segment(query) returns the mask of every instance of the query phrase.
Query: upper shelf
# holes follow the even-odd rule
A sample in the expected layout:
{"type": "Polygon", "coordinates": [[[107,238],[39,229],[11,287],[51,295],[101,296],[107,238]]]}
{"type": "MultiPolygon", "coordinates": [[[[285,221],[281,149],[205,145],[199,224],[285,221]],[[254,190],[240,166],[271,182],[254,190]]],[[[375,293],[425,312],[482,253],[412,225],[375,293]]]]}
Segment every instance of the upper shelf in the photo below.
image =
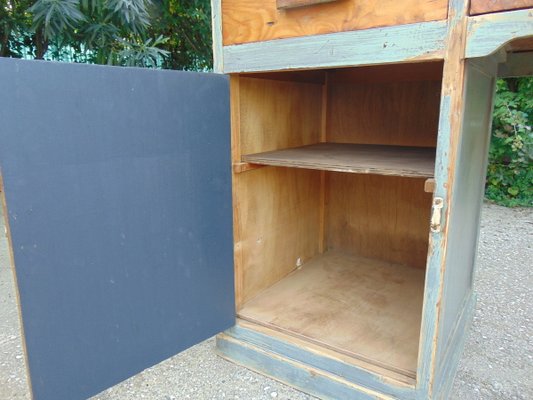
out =
{"type": "Polygon", "coordinates": [[[397,146],[348,144],[332,143],[321,143],[300,147],[254,154],[242,156],[242,161],[254,164],[322,170],[353,173],[387,175],[411,177],[423,177],[428,178],[433,177],[435,164],[435,149],[397,146]]]}

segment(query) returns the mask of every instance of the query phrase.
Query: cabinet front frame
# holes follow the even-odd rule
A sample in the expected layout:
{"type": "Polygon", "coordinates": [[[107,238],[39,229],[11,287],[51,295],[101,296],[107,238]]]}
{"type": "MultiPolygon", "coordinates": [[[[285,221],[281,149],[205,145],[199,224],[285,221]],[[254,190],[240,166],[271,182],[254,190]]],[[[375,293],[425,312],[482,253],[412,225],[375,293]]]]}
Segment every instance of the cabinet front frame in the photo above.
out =
{"type": "MultiPolygon", "coordinates": [[[[454,194],[462,189],[456,186],[465,113],[463,101],[468,83],[466,77],[467,59],[493,55],[508,42],[518,37],[533,37],[532,10],[505,11],[497,14],[468,17],[468,1],[452,0],[449,5],[448,20],[441,25],[440,21],[421,24],[420,29],[430,31],[427,51],[414,50],[404,43],[400,54],[386,49],[384,38],[395,31],[401,39],[413,38],[414,26],[404,27],[399,26],[302,38],[282,39],[275,41],[222,47],[221,33],[215,35],[220,51],[219,72],[240,72],[273,71],[368,65],[396,62],[414,62],[426,60],[445,60],[441,99],[435,180],[432,186],[435,198],[441,198],[444,205],[441,231],[430,233],[430,247],[427,262],[423,317],[416,385],[407,388],[397,381],[384,379],[382,375],[351,365],[357,372],[351,378],[353,382],[361,383],[384,396],[391,395],[401,398],[428,399],[446,395],[450,390],[464,338],[464,331],[470,322],[475,301],[475,294],[471,291],[466,295],[454,322],[451,351],[444,351],[446,339],[440,331],[443,320],[446,295],[445,276],[451,272],[449,253],[448,222],[455,214],[454,194]],[[353,44],[364,38],[368,39],[368,47],[360,47],[361,52],[354,52],[353,44]],[[325,49],[322,57],[319,49],[325,49]],[[313,59],[309,55],[318,55],[313,59]]],[[[254,336],[257,343],[267,343],[275,339],[267,333],[257,334],[256,327],[244,326],[240,320],[236,327],[227,333],[236,337],[254,336]]],[[[304,358],[311,354],[310,350],[282,341],[278,341],[284,352],[300,352],[304,358]]],[[[530,56],[511,56],[517,60],[531,60],[530,56]]]]}

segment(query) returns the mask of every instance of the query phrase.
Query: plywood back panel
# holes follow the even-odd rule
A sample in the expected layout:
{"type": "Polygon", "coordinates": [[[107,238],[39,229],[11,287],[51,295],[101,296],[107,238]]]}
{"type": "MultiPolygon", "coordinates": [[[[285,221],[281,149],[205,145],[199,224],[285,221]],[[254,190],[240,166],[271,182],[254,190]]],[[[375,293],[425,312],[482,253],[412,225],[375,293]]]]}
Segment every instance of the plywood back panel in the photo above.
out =
{"type": "Polygon", "coordinates": [[[482,14],[487,13],[509,10],[524,8],[533,7],[533,0],[472,0],[470,7],[470,15],[482,14]]]}
{"type": "Polygon", "coordinates": [[[313,69],[315,70],[294,70],[290,71],[268,72],[263,72],[240,74],[241,79],[246,77],[258,79],[277,80],[283,81],[298,82],[302,82],[324,84],[326,79],[327,70],[313,69]]]}
{"type": "Polygon", "coordinates": [[[424,192],[424,179],[335,173],[330,173],[327,202],[327,244],[329,249],[346,251],[358,255],[411,266],[419,268],[425,268],[429,233],[429,223],[432,195],[424,192]]]}
{"type": "Polygon", "coordinates": [[[223,24],[223,44],[228,45],[302,36],[312,35],[405,24],[446,19],[448,0],[346,0],[286,10],[278,10],[276,0],[226,0],[222,2],[223,24]]]}
{"type": "Polygon", "coordinates": [[[340,68],[328,71],[328,79],[329,83],[336,84],[375,83],[425,81],[441,81],[443,72],[443,62],[439,61],[434,61],[430,62],[409,63],[401,64],[389,64],[347,68],[340,68]]]}
{"type": "Polygon", "coordinates": [[[235,206],[238,216],[240,240],[235,243],[236,253],[240,254],[242,290],[238,297],[245,302],[284,277],[300,265],[319,253],[320,213],[320,171],[316,171],[286,168],[268,167],[246,172],[235,176],[237,187],[235,206]]]}
{"type": "Polygon", "coordinates": [[[250,154],[317,143],[320,137],[322,97],[322,85],[309,83],[249,78],[240,77],[240,144],[241,154],[250,154]]]}
{"type": "Polygon", "coordinates": [[[411,146],[435,147],[437,138],[441,84],[440,80],[409,81],[393,82],[376,82],[366,83],[356,77],[342,76],[334,77],[339,74],[345,75],[345,73],[339,71],[332,73],[329,82],[327,142],[341,143],[380,144],[411,146]]]}

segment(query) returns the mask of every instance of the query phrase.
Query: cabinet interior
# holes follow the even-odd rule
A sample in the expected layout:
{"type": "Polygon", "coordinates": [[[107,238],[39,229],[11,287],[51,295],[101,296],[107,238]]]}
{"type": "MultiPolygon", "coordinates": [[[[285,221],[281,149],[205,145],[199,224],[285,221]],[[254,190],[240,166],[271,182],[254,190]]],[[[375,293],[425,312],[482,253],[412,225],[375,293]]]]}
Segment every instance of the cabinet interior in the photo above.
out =
{"type": "Polygon", "coordinates": [[[235,75],[231,77],[234,221],[237,317],[337,352],[370,369],[384,370],[409,380],[416,379],[416,375],[432,195],[424,191],[425,181],[433,176],[439,116],[442,62],[309,71],[235,75]]]}

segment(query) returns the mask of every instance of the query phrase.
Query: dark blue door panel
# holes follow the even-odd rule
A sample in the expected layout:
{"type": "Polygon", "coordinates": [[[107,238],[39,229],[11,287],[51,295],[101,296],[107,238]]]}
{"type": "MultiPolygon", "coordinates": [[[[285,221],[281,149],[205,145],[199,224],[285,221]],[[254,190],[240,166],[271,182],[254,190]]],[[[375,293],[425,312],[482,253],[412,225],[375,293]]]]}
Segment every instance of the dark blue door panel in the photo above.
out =
{"type": "Polygon", "coordinates": [[[69,400],[86,398],[232,325],[234,320],[229,100],[228,77],[218,75],[0,59],[0,164],[4,185],[15,265],[17,274],[33,392],[37,400],[69,400]]]}

